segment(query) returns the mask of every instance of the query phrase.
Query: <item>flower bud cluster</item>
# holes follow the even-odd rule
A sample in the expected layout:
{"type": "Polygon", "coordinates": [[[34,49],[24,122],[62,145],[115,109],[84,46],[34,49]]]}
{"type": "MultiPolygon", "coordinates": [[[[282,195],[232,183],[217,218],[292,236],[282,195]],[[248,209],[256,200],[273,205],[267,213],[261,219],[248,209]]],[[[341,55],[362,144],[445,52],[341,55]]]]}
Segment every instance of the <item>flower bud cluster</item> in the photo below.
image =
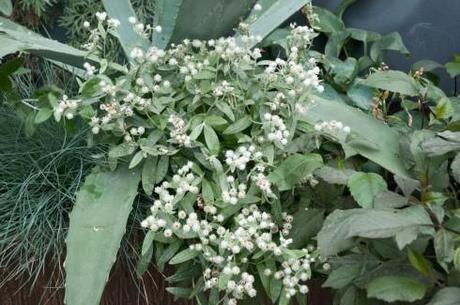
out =
{"type": "Polygon", "coordinates": [[[168,121],[172,126],[172,128],[170,132],[171,140],[180,145],[181,146],[190,147],[191,145],[191,141],[190,137],[186,133],[187,127],[185,121],[181,118],[175,114],[171,114],[168,120],[168,121]]]}
{"type": "Polygon", "coordinates": [[[333,121],[325,121],[317,123],[316,123],[314,127],[316,131],[320,132],[325,131],[323,132],[336,133],[342,133],[346,134],[350,133],[350,128],[339,121],[331,120],[333,121]]]}
{"type": "Polygon", "coordinates": [[[68,119],[70,120],[74,118],[75,114],[75,112],[81,102],[81,100],[77,99],[69,99],[67,95],[63,95],[57,106],[54,110],[55,114],[55,116],[59,118],[63,115],[68,119]]]}

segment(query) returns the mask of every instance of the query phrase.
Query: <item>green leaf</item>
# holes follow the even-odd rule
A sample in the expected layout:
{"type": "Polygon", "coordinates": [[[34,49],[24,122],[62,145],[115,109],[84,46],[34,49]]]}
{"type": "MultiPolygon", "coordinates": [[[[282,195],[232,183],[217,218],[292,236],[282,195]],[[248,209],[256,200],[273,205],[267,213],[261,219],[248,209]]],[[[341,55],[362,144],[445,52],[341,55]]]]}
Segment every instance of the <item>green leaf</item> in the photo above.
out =
{"type": "Polygon", "coordinates": [[[411,278],[394,276],[383,276],[377,278],[370,282],[367,288],[368,297],[375,298],[389,302],[401,301],[412,302],[423,298],[426,292],[426,286],[418,281],[411,278]]]}
{"type": "Polygon", "coordinates": [[[185,298],[185,299],[189,298],[193,291],[193,289],[192,288],[174,287],[168,287],[167,286],[166,291],[178,298],[185,298]]]}
{"type": "Polygon", "coordinates": [[[105,10],[110,17],[115,18],[119,20],[120,24],[116,29],[116,31],[118,34],[118,39],[128,60],[131,61],[133,60],[130,55],[133,48],[138,47],[146,51],[149,46],[149,41],[138,34],[134,29],[133,25],[129,23],[129,17],[135,17],[136,15],[131,4],[129,0],[119,0],[115,1],[109,0],[102,0],[105,10]]]}
{"type": "Polygon", "coordinates": [[[311,107],[307,113],[300,116],[300,119],[313,125],[319,122],[324,121],[337,120],[350,127],[352,133],[370,145],[367,146],[349,144],[356,152],[393,173],[399,176],[409,178],[411,177],[402,160],[399,143],[400,136],[398,132],[387,125],[362,112],[335,99],[317,95],[314,97],[317,102],[314,107],[311,107]]]}
{"type": "Polygon", "coordinates": [[[328,287],[336,289],[342,289],[354,280],[360,273],[363,267],[360,263],[349,263],[351,264],[346,264],[336,269],[335,268],[324,283],[322,287],[328,287]]]}
{"type": "Polygon", "coordinates": [[[54,40],[48,39],[21,26],[5,18],[0,17],[0,58],[18,52],[24,52],[36,55],[45,58],[66,64],[78,67],[82,67],[84,62],[91,62],[93,63],[99,61],[95,56],[88,56],[87,52],[76,49],[68,45],[60,43],[54,40]]]}
{"type": "Polygon", "coordinates": [[[149,266],[153,256],[153,249],[154,237],[155,233],[152,231],[148,231],[146,235],[143,242],[140,258],[137,264],[136,268],[136,272],[139,277],[142,277],[143,275],[147,270],[149,266]]]}
{"type": "Polygon", "coordinates": [[[340,32],[345,30],[345,26],[343,22],[334,14],[330,11],[326,9],[317,6],[313,6],[313,13],[319,18],[310,21],[313,28],[318,31],[330,34],[340,32]]]}
{"type": "Polygon", "coordinates": [[[167,156],[161,156],[158,162],[156,172],[155,179],[155,183],[157,184],[163,181],[167,174],[169,167],[169,157],[167,156]]]}
{"type": "Polygon", "coordinates": [[[223,133],[225,135],[229,135],[238,133],[244,130],[250,126],[251,126],[252,122],[250,116],[244,116],[244,117],[233,123],[226,128],[223,133]]]}
{"type": "Polygon", "coordinates": [[[303,205],[297,212],[293,214],[292,228],[288,237],[293,239],[291,246],[292,248],[299,249],[306,246],[311,240],[320,230],[324,220],[324,209],[306,209],[303,205]]]}
{"type": "Polygon", "coordinates": [[[180,252],[173,257],[169,262],[172,265],[179,264],[190,260],[196,257],[200,254],[200,251],[189,249],[191,248],[189,248],[180,252]]]}
{"type": "Polygon", "coordinates": [[[384,179],[380,175],[373,173],[369,173],[357,172],[350,177],[348,181],[348,186],[352,195],[357,202],[361,207],[368,208],[372,208],[374,204],[374,200],[377,195],[381,192],[387,189],[387,185],[384,179]]]}
{"type": "Polygon", "coordinates": [[[427,305],[458,305],[460,302],[460,288],[458,287],[445,287],[438,291],[431,300],[431,301],[426,304],[427,305]]]}
{"type": "Polygon", "coordinates": [[[216,155],[219,153],[220,147],[219,139],[216,133],[213,128],[207,125],[204,125],[204,135],[206,144],[212,154],[216,155]]]}
{"type": "Polygon", "coordinates": [[[154,26],[161,26],[162,30],[161,33],[153,33],[153,45],[161,49],[165,49],[169,43],[171,39],[174,32],[175,27],[180,8],[182,4],[183,0],[156,0],[154,8],[155,8],[154,17],[154,26]]]}
{"type": "Polygon", "coordinates": [[[408,198],[405,197],[398,194],[394,192],[388,191],[384,191],[377,194],[377,195],[374,199],[374,207],[377,208],[400,208],[404,207],[408,205],[408,198]]]}
{"type": "Polygon", "coordinates": [[[447,130],[437,134],[437,137],[426,139],[421,145],[423,152],[427,154],[428,156],[432,157],[436,156],[440,156],[453,151],[460,151],[460,132],[452,132],[447,130]]]}
{"type": "MultiPolygon", "coordinates": [[[[307,5],[307,0],[291,0],[287,2],[282,0],[278,0],[276,1],[272,1],[273,3],[261,13],[255,21],[251,20],[246,21],[249,25],[249,35],[251,36],[264,38],[281,25],[285,21],[295,13],[303,7],[307,5]]],[[[241,43],[241,35],[236,35],[235,37],[238,43],[241,43]]],[[[256,42],[253,42],[250,47],[254,46],[256,42]]]]}
{"type": "Polygon", "coordinates": [[[299,154],[295,154],[285,159],[273,172],[269,174],[267,178],[273,183],[278,186],[279,191],[283,191],[291,189],[298,183],[303,179],[309,175],[312,175],[314,171],[323,165],[322,159],[320,155],[316,154],[309,154],[303,155],[299,154]]]}
{"type": "Polygon", "coordinates": [[[126,230],[127,220],[132,208],[133,201],[137,194],[137,190],[140,178],[139,172],[120,167],[115,171],[111,172],[95,169],[86,179],[84,184],[78,192],[75,205],[71,213],[69,229],[66,241],[67,245],[67,254],[65,263],[66,275],[66,286],[65,300],[67,305],[98,305],[105,285],[108,279],[111,268],[116,259],[121,240],[126,230]]]}
{"type": "Polygon", "coordinates": [[[431,275],[431,268],[427,260],[417,251],[413,249],[409,248],[408,251],[408,259],[412,266],[422,274],[428,277],[431,275]]]}
{"type": "Polygon", "coordinates": [[[378,33],[361,29],[353,28],[347,28],[346,30],[350,33],[350,37],[355,40],[360,41],[366,43],[375,41],[381,39],[381,35],[378,33]]]}
{"type": "Polygon", "coordinates": [[[353,105],[358,107],[364,110],[369,110],[371,109],[373,105],[374,91],[372,88],[362,85],[358,79],[350,86],[350,87],[347,91],[347,95],[353,103],[353,105]]]}
{"type": "Polygon", "coordinates": [[[448,270],[446,264],[452,262],[453,258],[454,250],[454,239],[451,233],[443,229],[441,229],[436,232],[434,239],[434,247],[436,255],[437,260],[444,269],[448,270]]]}
{"type": "Polygon", "coordinates": [[[148,157],[144,163],[142,171],[142,185],[144,190],[147,195],[151,195],[153,191],[155,183],[156,183],[157,161],[158,161],[157,157],[148,157]]]}
{"type": "Polygon", "coordinates": [[[369,238],[385,238],[394,237],[403,230],[416,229],[432,224],[430,218],[422,208],[416,207],[412,207],[401,210],[394,210],[386,209],[382,210],[372,209],[362,209],[336,210],[329,215],[326,219],[321,230],[318,234],[318,243],[321,253],[325,257],[336,254],[352,246],[356,237],[369,238]]]}
{"type": "Polygon", "coordinates": [[[9,16],[12,14],[13,8],[11,0],[0,0],[0,13],[2,13],[4,15],[9,16]]]}
{"type": "Polygon", "coordinates": [[[406,46],[405,46],[399,33],[395,32],[383,36],[382,38],[374,43],[371,48],[370,55],[371,59],[375,62],[381,62],[383,58],[384,51],[388,50],[395,51],[407,56],[411,54],[410,53],[406,46]]]}
{"type": "Polygon", "coordinates": [[[39,124],[46,121],[47,120],[53,115],[53,110],[49,108],[45,107],[44,108],[40,108],[35,117],[35,124],[39,124]]]}
{"type": "Polygon", "coordinates": [[[382,90],[386,90],[404,95],[413,96],[418,96],[419,94],[415,80],[410,76],[400,71],[379,71],[371,74],[368,78],[361,81],[360,84],[370,87],[377,88],[382,90]]]}
{"type": "Polygon", "coordinates": [[[129,167],[131,169],[137,166],[144,158],[144,152],[140,151],[138,151],[133,157],[130,162],[129,167]]]}
{"type": "Polygon", "coordinates": [[[453,161],[452,162],[450,168],[451,166],[452,175],[457,182],[460,183],[460,153],[457,153],[453,161]]]}
{"type": "Polygon", "coordinates": [[[456,76],[460,75],[460,63],[458,62],[448,62],[450,63],[446,63],[445,66],[446,69],[448,74],[449,74],[451,78],[455,78],[456,76]]]}
{"type": "Polygon", "coordinates": [[[339,57],[343,47],[347,40],[350,35],[348,32],[344,31],[340,32],[331,34],[325,47],[325,49],[324,53],[326,56],[335,57],[339,57]]]}
{"type": "Polygon", "coordinates": [[[454,109],[452,103],[450,99],[446,97],[443,97],[437,104],[434,111],[436,119],[441,120],[446,120],[453,116],[454,114],[454,109]]]}
{"type": "Polygon", "coordinates": [[[422,67],[425,72],[430,72],[432,71],[443,67],[443,65],[431,60],[421,60],[419,61],[418,61],[412,65],[411,70],[414,71],[420,70],[422,67]]]}
{"type": "Polygon", "coordinates": [[[459,247],[455,250],[454,255],[453,262],[455,270],[459,271],[460,273],[460,247],[459,247]]]}
{"type": "Polygon", "coordinates": [[[116,146],[111,147],[108,154],[109,158],[114,159],[130,155],[136,150],[136,146],[130,143],[123,143],[116,146]]]}

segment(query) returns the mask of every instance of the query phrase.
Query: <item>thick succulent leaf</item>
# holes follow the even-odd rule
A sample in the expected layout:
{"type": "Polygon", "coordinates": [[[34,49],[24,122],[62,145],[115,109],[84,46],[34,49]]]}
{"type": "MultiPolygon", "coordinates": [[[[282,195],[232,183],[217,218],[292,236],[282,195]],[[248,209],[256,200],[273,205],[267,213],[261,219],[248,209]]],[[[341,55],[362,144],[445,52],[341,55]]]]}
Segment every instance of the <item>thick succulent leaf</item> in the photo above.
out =
{"type": "Polygon", "coordinates": [[[120,168],[112,172],[95,169],[86,179],[84,184],[78,192],[76,202],[70,217],[70,224],[67,239],[67,255],[65,263],[66,275],[66,290],[65,297],[67,305],[98,305],[104,288],[108,279],[111,268],[116,259],[121,240],[126,230],[126,225],[138,187],[140,176],[139,172],[124,168],[120,168]]]}
{"type": "Polygon", "coordinates": [[[25,28],[5,18],[0,17],[0,58],[16,52],[26,52],[48,59],[54,60],[66,64],[78,67],[81,67],[85,61],[98,61],[93,57],[88,57],[86,52],[44,37],[25,28]]]}
{"type": "MultiPolygon", "coordinates": [[[[295,0],[287,1],[280,0],[276,1],[265,1],[262,3],[262,10],[260,14],[258,14],[255,12],[251,13],[250,17],[246,21],[246,23],[250,24],[249,29],[249,34],[254,36],[264,38],[267,36],[284,22],[296,12],[306,5],[307,5],[308,0],[295,0]],[[255,21],[251,19],[255,16],[256,17],[255,21]],[[263,7],[265,3],[266,8],[263,7]]],[[[238,39],[241,37],[238,34],[236,37],[238,39]]]]}
{"type": "Polygon", "coordinates": [[[414,279],[406,277],[390,276],[383,276],[373,280],[367,287],[368,297],[381,299],[387,302],[401,301],[412,302],[423,298],[426,292],[427,288],[424,284],[414,279]]]}
{"type": "Polygon", "coordinates": [[[326,99],[319,96],[314,98],[317,102],[313,105],[301,119],[313,125],[318,122],[323,121],[337,120],[350,127],[352,133],[357,140],[347,142],[347,144],[358,153],[383,167],[398,176],[410,178],[411,176],[405,167],[400,156],[399,141],[400,137],[397,131],[389,127],[383,123],[364,113],[339,101],[331,99],[326,99]]]}
{"type": "Polygon", "coordinates": [[[175,27],[180,8],[182,4],[183,0],[156,0],[155,5],[155,26],[161,26],[162,30],[161,33],[154,34],[152,38],[153,44],[157,47],[162,49],[166,48],[170,41],[174,32],[175,27]]]}
{"type": "Polygon", "coordinates": [[[12,13],[13,8],[11,0],[0,0],[0,13],[6,15],[6,16],[10,16],[12,13]]]}
{"type": "MultiPolygon", "coordinates": [[[[170,24],[169,27],[175,27],[171,37],[170,42],[175,43],[182,41],[184,39],[213,39],[225,36],[231,35],[241,19],[248,15],[255,1],[256,0],[234,0],[230,1],[226,0],[182,0],[177,14],[173,7],[167,14],[173,17],[177,15],[175,24],[170,24]]],[[[167,1],[165,2],[173,2],[167,6],[179,3],[175,1],[167,1]]],[[[165,17],[164,21],[169,22],[164,11],[165,17]]],[[[155,12],[155,17],[159,15],[155,12]]]]}
{"type": "Polygon", "coordinates": [[[109,16],[112,18],[118,19],[120,21],[120,25],[117,27],[118,39],[128,59],[131,59],[130,54],[131,50],[135,47],[139,47],[145,50],[149,47],[149,41],[134,31],[133,25],[129,23],[129,17],[135,17],[136,15],[131,4],[129,0],[119,0],[115,1],[109,0],[102,0],[105,9],[109,16]]]}

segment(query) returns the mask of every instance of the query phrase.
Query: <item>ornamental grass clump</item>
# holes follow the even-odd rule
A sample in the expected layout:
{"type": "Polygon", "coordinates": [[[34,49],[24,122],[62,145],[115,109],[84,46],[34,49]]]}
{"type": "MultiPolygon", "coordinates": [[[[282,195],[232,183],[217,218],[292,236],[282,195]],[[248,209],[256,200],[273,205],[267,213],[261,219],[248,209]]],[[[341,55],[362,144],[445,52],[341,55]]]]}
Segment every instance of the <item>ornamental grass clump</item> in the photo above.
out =
{"type": "MultiPolygon", "coordinates": [[[[146,50],[136,47],[130,53],[132,64],[124,73],[113,73],[107,60],[98,68],[88,63],[84,65],[88,79],[82,84],[78,95],[73,97],[64,96],[53,106],[55,120],[71,120],[80,115],[91,127],[93,140],[110,143],[108,158],[112,167],[127,165],[132,171],[141,171],[143,191],[152,199],[151,214],[140,224],[148,230],[146,241],[154,244],[156,261],[176,265],[178,271],[199,266],[199,271],[184,278],[185,287],[172,287],[169,291],[183,297],[202,296],[203,292],[210,291],[210,298],[234,304],[243,299],[265,294],[274,302],[279,299],[286,303],[293,296],[309,292],[306,284],[315,266],[323,262],[314,246],[296,248],[291,246],[295,237],[291,233],[293,218],[289,213],[294,207],[281,204],[284,193],[293,194],[306,183],[314,170],[322,165],[321,157],[298,143],[307,137],[316,138],[317,133],[312,126],[299,119],[314,106],[314,96],[324,90],[315,59],[308,56],[309,45],[316,34],[308,27],[291,25],[291,34],[286,38],[287,48],[285,59],[264,60],[262,49],[250,47],[262,38],[247,35],[243,34],[238,38],[222,38],[208,41],[186,40],[165,50],[153,46],[146,50]],[[266,289],[259,291],[260,283],[266,289]]],[[[118,20],[108,18],[105,13],[97,13],[98,26],[90,31],[90,39],[84,46],[91,52],[97,53],[106,38],[119,24],[118,20]]],[[[147,26],[130,17],[135,32],[147,36],[161,31],[160,27],[147,26]]]]}

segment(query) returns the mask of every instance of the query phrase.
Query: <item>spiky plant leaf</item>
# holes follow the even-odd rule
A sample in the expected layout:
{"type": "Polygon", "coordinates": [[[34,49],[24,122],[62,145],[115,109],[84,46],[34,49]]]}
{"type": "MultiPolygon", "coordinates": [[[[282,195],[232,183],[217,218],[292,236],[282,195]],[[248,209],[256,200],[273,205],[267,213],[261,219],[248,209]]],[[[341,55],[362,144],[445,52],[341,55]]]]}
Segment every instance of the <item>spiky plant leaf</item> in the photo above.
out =
{"type": "Polygon", "coordinates": [[[0,13],[5,14],[3,15],[9,16],[13,13],[12,12],[13,9],[11,0],[0,0],[0,13]]]}
{"type": "Polygon", "coordinates": [[[156,0],[155,3],[155,26],[161,26],[162,30],[161,33],[157,33],[152,37],[153,43],[156,47],[163,49],[166,48],[174,32],[175,27],[180,8],[182,4],[183,0],[156,0]]]}
{"type": "MultiPolygon", "coordinates": [[[[176,43],[181,41],[186,38],[191,39],[207,39],[218,38],[224,36],[232,35],[233,31],[244,17],[248,15],[256,0],[234,0],[230,1],[226,0],[183,0],[181,1],[167,1],[172,3],[167,5],[170,9],[168,16],[173,16],[176,20],[175,24],[169,26],[174,26],[174,30],[171,36],[170,42],[176,43]],[[174,8],[169,6],[175,5],[181,4],[177,14],[174,8]]],[[[155,9],[161,10],[161,5],[156,5],[155,9]]],[[[168,23],[171,22],[165,16],[164,21],[168,23]]],[[[155,13],[155,17],[159,16],[159,11],[155,13]]],[[[165,11],[163,12],[167,16],[165,11]]]]}
{"type": "Polygon", "coordinates": [[[77,194],[77,199],[70,217],[70,222],[67,240],[67,255],[65,263],[66,275],[66,288],[65,299],[67,305],[98,305],[104,288],[108,279],[111,268],[116,259],[121,240],[126,230],[127,220],[132,208],[133,201],[137,194],[137,190],[140,179],[140,175],[138,171],[129,170],[124,167],[120,167],[112,172],[102,170],[97,168],[87,177],[85,182],[77,194]]]}
{"type": "MultiPolygon", "coordinates": [[[[17,52],[25,52],[74,66],[81,67],[85,61],[92,61],[87,59],[87,53],[81,50],[76,49],[65,44],[60,43],[54,40],[48,39],[23,27],[5,18],[0,17],[0,58],[17,52]]],[[[91,60],[96,61],[92,56],[91,60]]]]}
{"type": "MultiPolygon", "coordinates": [[[[249,34],[255,36],[259,36],[263,38],[267,36],[279,26],[296,12],[306,5],[308,4],[308,0],[295,0],[289,1],[280,0],[276,1],[261,1],[262,10],[260,14],[256,12],[251,13],[249,17],[245,22],[250,24],[249,30],[249,34]],[[269,7],[264,8],[262,4],[268,5],[269,7]],[[256,17],[254,22],[253,18],[256,17]]],[[[239,39],[240,35],[236,35],[237,39],[239,39]]]]}
{"type": "Polygon", "coordinates": [[[116,1],[106,0],[102,0],[105,9],[109,16],[119,20],[120,24],[117,28],[118,39],[128,59],[130,59],[130,53],[134,47],[140,47],[145,51],[149,45],[149,41],[134,31],[133,25],[129,23],[129,17],[136,17],[136,13],[135,13],[131,4],[129,0],[120,0],[116,1]]]}

